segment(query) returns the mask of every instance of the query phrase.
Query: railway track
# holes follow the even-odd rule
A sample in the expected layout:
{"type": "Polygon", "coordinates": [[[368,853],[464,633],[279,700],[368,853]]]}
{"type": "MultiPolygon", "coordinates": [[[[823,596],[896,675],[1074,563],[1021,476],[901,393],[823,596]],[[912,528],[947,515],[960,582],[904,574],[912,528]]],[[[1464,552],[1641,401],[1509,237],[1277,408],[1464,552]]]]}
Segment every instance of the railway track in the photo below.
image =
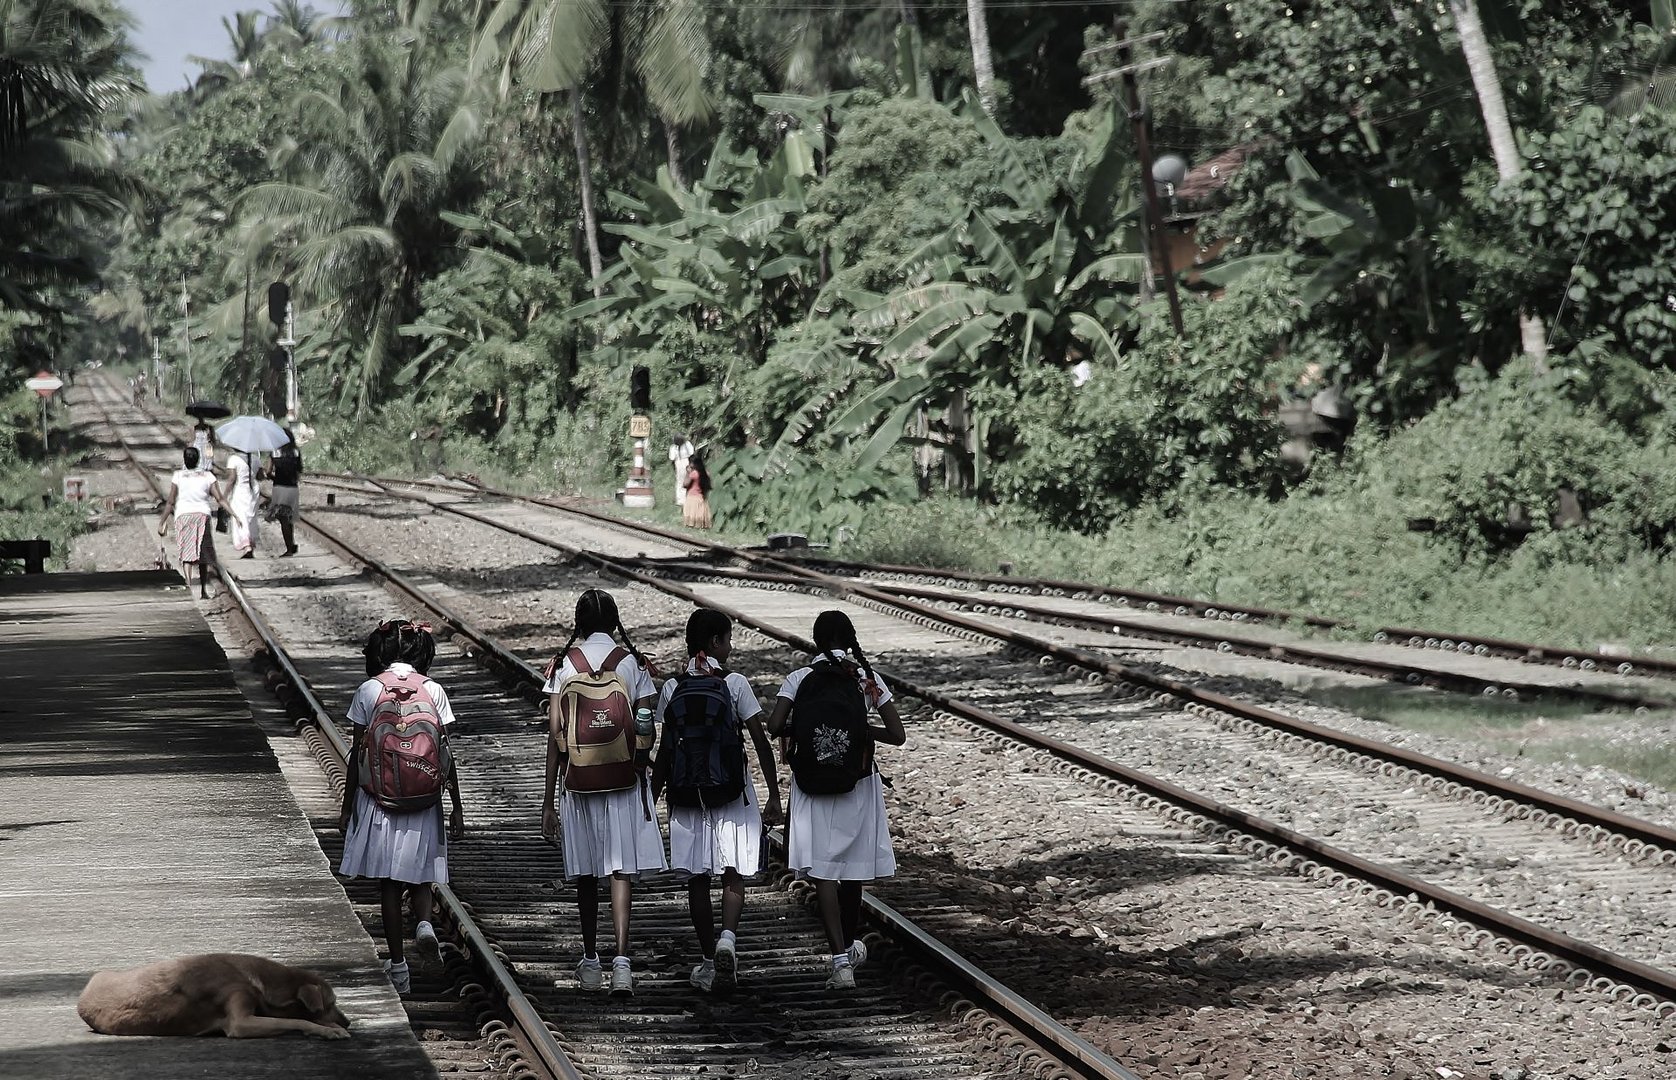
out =
{"type": "MultiPolygon", "coordinates": [[[[1196,609],[1177,602],[1166,609],[1155,599],[1131,614],[1113,614],[1110,601],[1152,596],[1090,586],[1073,591],[1073,583],[1051,582],[1012,587],[1000,597],[977,589],[948,587],[948,582],[967,580],[956,575],[942,580],[941,588],[901,583],[904,568],[889,568],[880,575],[856,564],[734,549],[594,511],[564,500],[544,500],[476,484],[400,481],[396,487],[419,487],[457,495],[474,489],[497,498],[525,501],[585,517],[603,527],[631,531],[659,545],[663,553],[624,559],[623,563],[661,576],[689,580],[713,578],[766,588],[819,588],[842,593],[845,585],[954,611],[967,611],[999,619],[1099,630],[1116,638],[1145,639],[1311,668],[1345,672],[1404,685],[1514,700],[1561,700],[1614,709],[1664,709],[1676,704],[1676,685],[1668,691],[1535,680],[1507,673],[1484,674],[1482,657],[1508,655],[1481,647],[1464,655],[1440,656],[1433,666],[1394,661],[1379,654],[1390,648],[1385,637],[1373,644],[1298,641],[1255,622],[1239,628],[1204,629],[1179,616],[1197,614],[1214,619],[1239,614],[1201,604],[1196,609]],[[1030,591],[1042,599],[1033,603],[1017,597],[1030,591]]],[[[1597,670],[1593,660],[1568,665],[1588,673],[1597,670]]],[[[344,482],[343,490],[356,490],[356,483],[344,482]]]]}
{"type": "MultiPolygon", "coordinates": [[[[1342,852],[1311,837],[1282,828],[1263,833],[1261,818],[1237,807],[1208,800],[1179,785],[1124,767],[1086,751],[1086,721],[1072,733],[1076,738],[1058,739],[1040,730],[1009,731],[1003,718],[952,698],[946,686],[935,689],[923,685],[902,687],[934,704],[932,715],[948,725],[964,725],[1011,758],[1026,744],[1057,757],[1056,768],[1088,791],[1065,804],[1118,820],[1118,827],[1155,835],[1167,833],[1176,858],[1215,865],[1245,858],[1228,852],[1242,850],[1302,872],[1310,880],[1343,882],[1350,888],[1373,895],[1381,904],[1439,924],[1467,942],[1487,942],[1525,968],[1545,968],[1568,976],[1573,985],[1585,985],[1660,1009],[1662,1016],[1673,1010],[1660,983],[1667,978],[1661,966],[1644,964],[1640,970],[1632,957],[1628,966],[1616,968],[1609,951],[1586,945],[1581,950],[1570,950],[1570,939],[1550,935],[1547,929],[1499,919],[1493,905],[1481,904],[1482,913],[1454,901],[1472,899],[1446,890],[1409,890],[1411,884],[1427,885],[1424,880],[1390,875],[1391,868],[1364,858],[1362,866],[1340,860],[1342,852]],[[1436,918],[1440,909],[1460,917],[1436,918]],[[1090,799],[1089,792],[1107,793],[1090,799]],[[1560,951],[1549,951],[1543,942],[1560,951]]],[[[929,883],[937,880],[934,875],[926,879],[892,882],[890,897],[951,937],[982,931],[972,929],[973,915],[969,907],[932,902],[943,894],[929,883]]],[[[1534,811],[1510,802],[1505,806],[1490,805],[1488,816],[1503,818],[1510,831],[1506,834],[1528,843],[1533,834],[1558,826],[1580,836],[1576,849],[1608,850],[1592,841],[1606,834],[1588,825],[1571,825],[1549,811],[1534,811]],[[1538,817],[1541,828],[1533,829],[1522,817],[1538,817]]],[[[611,559],[596,552],[572,548],[566,555],[672,596],[682,588],[688,601],[699,599],[714,603],[726,586],[716,585],[693,590],[651,577],[640,567],[612,564],[611,559]]],[[[1097,672],[1083,667],[1077,692],[1085,709],[1122,708],[1136,699],[1132,694],[1112,702],[1108,686],[1085,681],[1097,672]]],[[[1632,850],[1625,840],[1606,838],[1616,854],[1634,860],[1628,871],[1630,876],[1658,867],[1666,849],[1644,843],[1632,850]]],[[[666,556],[680,556],[679,547],[689,555],[696,545],[667,538],[638,537],[620,544],[638,552],[664,544],[666,556]]],[[[1419,795],[1438,814],[1437,792],[1454,796],[1456,808],[1470,796],[1450,782],[1439,782],[1419,795]]],[[[1014,942],[997,949],[989,939],[994,956],[985,958],[993,968],[1010,965],[1014,942]]],[[[1566,865],[1553,868],[1561,874],[1602,874],[1601,867],[1566,865]]],[[[339,506],[335,520],[342,525],[370,507],[339,506]]],[[[488,511],[488,505],[457,485],[450,485],[457,498],[480,503],[478,509],[488,511]]],[[[385,501],[377,489],[361,485],[356,499],[385,501]]],[[[752,610],[775,599],[759,591],[752,610]]],[[[404,560],[424,560],[422,552],[402,552],[404,560]]],[[[796,647],[794,636],[781,634],[779,640],[796,647]]],[[[984,693],[984,687],[974,684],[972,697],[984,693]]],[[[595,528],[590,534],[596,543],[602,534],[595,528]]],[[[472,526],[497,527],[484,520],[472,526]]],[[[405,511],[386,518],[411,517],[405,511]]],[[[775,628],[755,620],[768,633],[775,628]]],[[[875,610],[871,606],[857,609],[859,613],[875,610]]],[[[1281,785],[1285,777],[1268,778],[1281,785]]],[[[317,508],[314,515],[331,513],[317,508]]],[[[861,597],[870,606],[876,601],[861,597]]]]}
{"type": "MultiPolygon", "coordinates": [[[[573,935],[559,933],[575,901],[552,881],[563,874],[558,849],[536,838],[534,823],[546,726],[531,720],[541,678],[531,665],[484,634],[426,590],[316,524],[309,526],[331,547],[443,621],[462,647],[432,670],[456,702],[457,742],[473,835],[449,852],[454,888],[439,887],[463,956],[478,958],[504,1006],[517,1045],[502,1055],[550,1076],[688,1076],[699,1066],[724,1072],[787,1067],[807,1061],[889,1077],[1078,1076],[1133,1078],[1130,1073],[876,898],[868,899],[874,955],[868,964],[891,974],[864,979],[862,993],[835,999],[826,989],[821,936],[809,906],[813,891],[780,868],[775,886],[754,888],[741,952],[742,982],[736,993],[703,999],[685,983],[693,958],[682,884],[664,879],[643,890],[635,905],[636,936],[655,957],[638,971],[640,983],[632,1010],[604,996],[579,995],[566,976],[580,949],[573,935]]],[[[354,646],[339,639],[349,608],[363,612],[362,627],[384,616],[389,598],[372,580],[332,585],[331,618],[301,597],[254,590],[224,571],[221,579],[266,647],[288,701],[341,793],[344,733],[323,700],[346,700],[361,679],[340,661],[354,646]],[[252,596],[263,594],[270,612],[264,616],[252,596]]]]}
{"type": "MultiPolygon", "coordinates": [[[[1457,823],[1462,800],[1501,820],[1482,826],[1481,845],[1519,862],[1522,852],[1532,852],[1531,827],[1556,830],[1576,843],[1574,852],[1540,861],[1571,880],[1616,893],[1631,889],[1643,878],[1641,911],[1657,922],[1671,919],[1659,912],[1676,886],[1676,830],[1566,798],[1372,740],[1358,738],[1176,682],[1145,677],[1087,651],[1046,642],[907,602],[896,606],[886,591],[839,583],[826,591],[924,620],[949,622],[959,629],[1068,665],[1075,675],[1112,680],[1131,697],[1165,696],[1187,704],[1181,723],[1196,725],[1190,736],[1208,745],[1232,732],[1247,736],[1253,753],[1266,737],[1289,744],[1342,773],[1356,768],[1421,785],[1415,793],[1383,802],[1385,816],[1439,831],[1457,823]],[[1440,803],[1437,794],[1455,795],[1456,804],[1440,803]],[[1620,864],[1620,858],[1634,860],[1639,869],[1620,864]]],[[[1676,990],[1676,979],[1659,967],[1603,952],[1542,926],[1569,923],[1570,898],[1555,895],[1549,903],[1527,904],[1539,922],[1510,916],[1467,894],[1482,889],[1481,867],[1429,867],[1431,881],[1394,866],[1332,846],[1213,799],[1197,798],[1176,783],[1118,765],[1109,755],[1121,752],[1120,740],[1104,740],[1101,753],[1087,753],[1088,744],[1101,741],[1071,723],[1018,725],[926,685],[897,680],[898,689],[958,717],[1027,741],[1106,777],[1173,800],[1231,829],[1258,828],[1262,839],[1303,851],[1336,873],[1358,876],[1394,893],[1424,896],[1434,907],[1493,925],[1530,948],[1552,953],[1570,963],[1616,971],[1650,997],[1669,998],[1676,990]]],[[[457,505],[420,497],[426,506],[565,552],[568,556],[691,601],[720,606],[715,595],[683,589],[627,563],[457,505]]],[[[748,613],[733,609],[734,618],[800,648],[807,646],[748,613]]],[[[1653,955],[1661,966],[1676,957],[1653,955]]],[[[658,529],[651,535],[677,541],[658,529]]],[[[547,508],[574,512],[561,504],[547,508]]]]}
{"type": "MultiPolygon", "coordinates": [[[[1075,581],[979,574],[901,565],[873,565],[800,554],[797,560],[838,575],[886,581],[936,585],[958,590],[1062,598],[1085,598],[1153,613],[1225,622],[1285,625],[1361,634],[1359,626],[1338,619],[1307,613],[1213,601],[1075,581]]],[[[1610,672],[1618,675],[1676,679],[1676,661],[1650,656],[1628,656],[1604,650],[1531,643],[1483,635],[1450,633],[1391,625],[1375,627],[1361,635],[1376,643],[1476,656],[1491,656],[1585,672],[1610,672]]]]}

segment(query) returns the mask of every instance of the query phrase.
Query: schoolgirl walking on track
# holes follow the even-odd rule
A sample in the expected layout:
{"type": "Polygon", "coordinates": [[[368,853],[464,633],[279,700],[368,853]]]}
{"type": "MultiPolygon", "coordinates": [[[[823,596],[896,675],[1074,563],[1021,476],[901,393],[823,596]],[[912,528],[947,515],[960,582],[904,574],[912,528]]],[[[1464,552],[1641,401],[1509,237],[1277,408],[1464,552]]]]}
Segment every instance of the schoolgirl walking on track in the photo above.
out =
{"type": "Polygon", "coordinates": [[[589,589],[576,602],[573,635],[553,660],[544,689],[549,696],[549,731],[541,834],[548,839],[561,836],[565,874],[576,889],[584,954],[576,967],[578,983],[584,990],[599,990],[606,979],[596,947],[600,878],[609,877],[616,950],[609,979],[611,994],[633,994],[629,939],[633,883],[640,874],[666,869],[662,834],[652,808],[647,768],[650,763],[650,731],[643,746],[633,738],[633,716],[643,708],[649,717],[658,695],[647,664],[626,635],[614,599],[602,590],[589,589]],[[589,714],[588,726],[619,724],[618,712],[629,709],[630,733],[624,747],[632,758],[605,766],[618,780],[595,784],[601,759],[610,757],[617,745],[570,746],[573,733],[564,711],[576,708],[580,686],[603,687],[611,683],[612,671],[622,684],[616,691],[599,690],[598,710],[589,714]],[[556,786],[561,777],[566,781],[562,800],[555,809],[556,786]],[[626,692],[627,702],[614,700],[626,692]]]}
{"type": "Polygon", "coordinates": [[[413,944],[420,957],[433,964],[441,962],[439,943],[432,923],[433,883],[447,883],[447,839],[462,839],[465,825],[456,769],[447,769],[446,786],[453,805],[450,826],[445,834],[440,793],[431,807],[406,811],[385,809],[363,785],[369,778],[371,767],[366,759],[369,725],[390,693],[421,691],[432,708],[434,720],[444,734],[454,719],[448,697],[440,685],[426,676],[437,647],[427,625],[403,620],[384,622],[369,635],[364,648],[366,679],[357,690],[347,714],[355,729],[339,825],[345,839],[339,872],[346,876],[380,879],[383,927],[390,957],[384,966],[394,988],[402,995],[411,991],[411,972],[404,953],[404,894],[410,897],[417,921],[413,944]]]}
{"type": "Polygon", "coordinates": [[[208,525],[215,506],[228,507],[219,489],[213,473],[200,467],[200,456],[196,447],[183,447],[184,468],[172,473],[169,493],[161,517],[158,534],[164,536],[172,517],[175,525],[178,557],[187,588],[191,587],[195,568],[198,576],[201,598],[208,598],[206,570],[214,561],[214,547],[208,525]]]}
{"type": "Polygon", "coordinates": [[[683,673],[664,682],[657,713],[663,733],[653,774],[654,798],[670,786],[669,825],[671,867],[687,877],[689,907],[702,959],[689,978],[693,985],[708,992],[718,979],[725,985],[737,979],[736,937],[745,901],[744,879],[760,871],[763,824],[779,824],[782,813],[777,773],[757,696],[746,677],[725,668],[731,652],[732,620],[715,609],[699,608],[690,616],[685,630],[689,660],[683,673]],[[688,791],[685,785],[701,772],[708,778],[723,774],[743,787],[735,798],[708,804],[703,787],[688,791]],[[740,736],[748,729],[770,793],[766,806],[760,806],[740,736]],[[701,715],[708,704],[732,730],[710,755],[711,737],[701,715]],[[716,936],[711,888],[715,874],[722,880],[722,932],[716,936]],[[697,726],[684,740],[683,730],[697,726]],[[724,753],[733,760],[723,765],[724,753]]]}
{"type": "Polygon", "coordinates": [[[770,734],[791,736],[792,779],[788,823],[788,867],[815,882],[818,902],[831,953],[830,990],[855,987],[854,969],[866,960],[867,950],[860,938],[863,885],[876,879],[894,876],[896,866],[888,828],[882,782],[872,758],[873,743],[903,746],[907,737],[889,690],[865,658],[850,619],[842,611],[828,610],[817,616],[812,633],[819,654],[811,665],[791,672],[780,689],[768,725],[770,734]],[[800,773],[804,752],[830,754],[836,762],[800,773]],[[802,745],[806,722],[821,708],[816,747],[802,745]],[[810,781],[818,774],[832,790],[821,793],[806,792],[800,778],[810,781]],[[875,728],[866,717],[875,712],[883,726],[875,728]],[[855,781],[846,788],[845,772],[855,781]]]}

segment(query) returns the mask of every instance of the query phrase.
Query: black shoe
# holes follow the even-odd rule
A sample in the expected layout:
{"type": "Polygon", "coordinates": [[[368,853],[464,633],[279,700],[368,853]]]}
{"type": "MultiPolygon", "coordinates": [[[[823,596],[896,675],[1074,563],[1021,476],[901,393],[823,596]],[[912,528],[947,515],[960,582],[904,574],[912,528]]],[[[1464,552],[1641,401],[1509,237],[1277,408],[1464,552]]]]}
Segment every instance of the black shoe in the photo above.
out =
{"type": "Polygon", "coordinates": [[[253,551],[243,555],[238,558],[242,559],[254,559],[254,553],[253,551]]]}
{"type": "Polygon", "coordinates": [[[280,557],[288,557],[296,555],[298,551],[294,546],[285,550],[280,557]]]}

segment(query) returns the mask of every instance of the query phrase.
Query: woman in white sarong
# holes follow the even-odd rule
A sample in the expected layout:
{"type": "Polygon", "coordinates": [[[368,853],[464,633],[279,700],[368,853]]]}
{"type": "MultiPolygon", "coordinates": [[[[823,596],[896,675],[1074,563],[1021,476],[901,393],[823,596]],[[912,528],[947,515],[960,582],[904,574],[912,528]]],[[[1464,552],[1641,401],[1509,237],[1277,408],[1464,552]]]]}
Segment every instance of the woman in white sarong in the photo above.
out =
{"type": "Polygon", "coordinates": [[[237,451],[226,460],[229,473],[228,485],[225,494],[231,513],[232,544],[239,558],[253,558],[257,538],[259,493],[250,454],[237,451]]]}

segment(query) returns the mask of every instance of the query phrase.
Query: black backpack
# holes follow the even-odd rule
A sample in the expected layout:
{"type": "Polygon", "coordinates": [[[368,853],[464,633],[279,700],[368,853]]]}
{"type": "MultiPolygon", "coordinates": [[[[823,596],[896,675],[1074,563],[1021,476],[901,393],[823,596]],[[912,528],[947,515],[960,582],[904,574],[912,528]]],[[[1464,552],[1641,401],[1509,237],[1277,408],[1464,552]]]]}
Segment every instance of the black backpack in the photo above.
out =
{"type": "Polygon", "coordinates": [[[808,795],[846,794],[872,771],[874,740],[868,721],[868,707],[852,666],[817,660],[799,686],[791,710],[790,732],[791,744],[790,768],[799,788],[808,795]]]}
{"type": "Polygon", "coordinates": [[[723,673],[694,674],[685,672],[675,677],[676,687],[665,709],[665,736],[671,757],[668,787],[670,805],[715,807],[734,802],[745,790],[745,755],[741,726],[723,673]]]}

